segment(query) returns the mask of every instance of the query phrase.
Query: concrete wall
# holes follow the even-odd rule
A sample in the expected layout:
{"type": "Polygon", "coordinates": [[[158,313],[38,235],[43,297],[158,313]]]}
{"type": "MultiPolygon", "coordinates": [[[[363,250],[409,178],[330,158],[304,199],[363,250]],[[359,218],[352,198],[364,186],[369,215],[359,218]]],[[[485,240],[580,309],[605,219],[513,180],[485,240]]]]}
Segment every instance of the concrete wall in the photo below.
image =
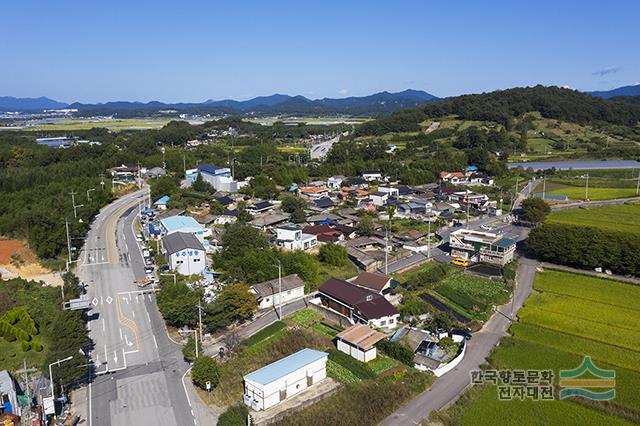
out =
{"type": "Polygon", "coordinates": [[[183,275],[203,274],[203,272],[206,266],[206,256],[204,251],[193,249],[187,249],[170,255],[168,259],[169,267],[179,273],[183,275]]]}
{"type": "Polygon", "coordinates": [[[331,322],[336,323],[345,328],[354,324],[347,318],[321,305],[319,299],[315,302],[316,299],[312,299],[308,305],[309,308],[318,312],[323,315],[326,320],[331,322]]]}

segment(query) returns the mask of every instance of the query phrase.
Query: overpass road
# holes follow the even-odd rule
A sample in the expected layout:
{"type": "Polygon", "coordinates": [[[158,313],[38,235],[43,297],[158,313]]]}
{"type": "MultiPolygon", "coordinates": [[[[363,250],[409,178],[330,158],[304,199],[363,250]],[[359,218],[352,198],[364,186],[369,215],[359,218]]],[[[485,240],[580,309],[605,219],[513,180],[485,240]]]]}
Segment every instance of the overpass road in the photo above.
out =
{"type": "Polygon", "coordinates": [[[145,423],[166,426],[209,424],[205,411],[192,407],[200,402],[190,384],[182,382],[190,366],[183,359],[180,346],[169,339],[161,316],[157,309],[153,288],[139,289],[135,283],[136,277],[144,276],[144,263],[141,251],[136,240],[138,204],[143,201],[145,190],[128,194],[102,209],[93,222],[78,260],[77,276],[88,286],[87,291],[92,307],[88,314],[89,318],[88,326],[93,345],[90,356],[95,368],[94,373],[86,391],[86,415],[88,425],[136,425],[145,423]]]}

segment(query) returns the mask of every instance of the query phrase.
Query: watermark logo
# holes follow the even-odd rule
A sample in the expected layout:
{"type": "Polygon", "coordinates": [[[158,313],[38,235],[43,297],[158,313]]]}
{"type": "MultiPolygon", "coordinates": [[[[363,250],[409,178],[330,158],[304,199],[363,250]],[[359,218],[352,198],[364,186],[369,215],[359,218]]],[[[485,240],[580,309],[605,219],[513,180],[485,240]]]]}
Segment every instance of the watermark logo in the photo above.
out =
{"type": "Polygon", "coordinates": [[[604,370],[597,367],[593,362],[590,356],[585,356],[581,364],[576,368],[572,370],[560,370],[560,375],[559,386],[561,389],[559,393],[560,400],[575,396],[579,396],[590,399],[601,401],[615,399],[615,370],[604,370]],[[591,377],[579,378],[586,374],[591,377]],[[594,391],[596,390],[607,389],[603,391],[594,391]]]}

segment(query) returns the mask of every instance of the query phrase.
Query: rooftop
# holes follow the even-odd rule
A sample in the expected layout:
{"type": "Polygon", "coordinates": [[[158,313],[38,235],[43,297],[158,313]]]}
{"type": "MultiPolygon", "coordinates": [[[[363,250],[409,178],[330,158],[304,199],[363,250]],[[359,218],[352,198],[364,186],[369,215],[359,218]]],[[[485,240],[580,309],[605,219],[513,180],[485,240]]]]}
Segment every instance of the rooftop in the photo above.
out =
{"type": "Polygon", "coordinates": [[[198,171],[207,173],[216,174],[223,172],[229,171],[229,169],[225,167],[222,167],[210,164],[201,164],[196,166],[196,168],[198,171]]]}
{"type": "Polygon", "coordinates": [[[328,357],[328,353],[319,351],[313,349],[305,348],[300,351],[279,360],[244,376],[244,380],[255,382],[263,385],[267,385],[276,381],[298,370],[303,368],[312,363],[328,357]]]}
{"type": "Polygon", "coordinates": [[[168,233],[177,231],[184,228],[203,228],[193,217],[187,216],[177,215],[179,216],[173,216],[162,219],[160,221],[162,225],[167,231],[168,233]]]}
{"type": "MultiPolygon", "coordinates": [[[[257,284],[254,285],[253,288],[256,294],[263,297],[279,293],[280,289],[279,285],[279,281],[277,278],[275,279],[257,284]]],[[[282,278],[282,291],[286,291],[301,287],[304,287],[304,283],[297,274],[292,274],[282,278]]]]}
{"type": "Polygon", "coordinates": [[[391,279],[391,277],[380,273],[366,272],[361,272],[352,283],[358,286],[368,288],[377,292],[380,292],[391,279]]]}
{"type": "Polygon", "coordinates": [[[205,251],[204,247],[200,241],[191,233],[175,232],[162,238],[162,244],[165,249],[170,253],[175,253],[187,249],[195,249],[205,251]]]}
{"type": "Polygon", "coordinates": [[[384,334],[360,324],[356,324],[349,327],[336,335],[337,338],[345,341],[364,350],[370,350],[376,343],[385,338],[384,334]]]}
{"type": "Polygon", "coordinates": [[[164,195],[154,202],[154,205],[165,205],[167,204],[169,200],[169,196],[165,195],[164,195]]]}

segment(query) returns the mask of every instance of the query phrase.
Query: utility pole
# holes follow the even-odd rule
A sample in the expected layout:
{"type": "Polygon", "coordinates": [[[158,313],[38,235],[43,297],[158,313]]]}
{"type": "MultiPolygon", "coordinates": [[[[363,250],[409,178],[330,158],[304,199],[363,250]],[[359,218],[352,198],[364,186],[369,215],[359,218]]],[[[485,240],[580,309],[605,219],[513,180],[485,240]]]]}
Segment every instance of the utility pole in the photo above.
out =
{"type": "Polygon", "coordinates": [[[542,199],[545,200],[546,188],[546,176],[543,176],[543,186],[542,199]]]}
{"type": "Polygon", "coordinates": [[[639,170],[637,181],[636,191],[636,195],[638,195],[640,191],[640,172],[639,170]]]}
{"type": "Polygon", "coordinates": [[[95,191],[95,188],[91,188],[93,189],[90,189],[86,191],[87,195],[87,199],[89,203],[90,201],[91,203],[90,192],[95,191]]]}
{"type": "MultiPolygon", "coordinates": [[[[201,299],[199,298],[198,306],[199,314],[199,331],[200,339],[202,339],[202,310],[201,299]]],[[[196,359],[198,356],[198,336],[196,336],[196,359]]]]}
{"type": "Polygon", "coordinates": [[[104,184],[105,186],[104,177],[104,173],[102,173],[100,174],[101,180],[100,184],[101,186],[101,190],[104,191],[104,184]]]}
{"type": "Polygon", "coordinates": [[[186,156],[187,155],[183,154],[183,169],[186,174],[186,156]]]}
{"type": "Polygon", "coordinates": [[[431,223],[432,217],[430,214],[428,222],[428,233],[427,238],[428,236],[427,245],[427,259],[430,259],[431,255],[431,249],[430,251],[431,245],[431,223]]]}
{"type": "Polygon", "coordinates": [[[586,180],[585,193],[585,200],[588,200],[588,185],[589,179],[589,175],[587,172],[586,176],[586,180]]]}
{"type": "Polygon", "coordinates": [[[388,226],[385,230],[385,276],[388,272],[388,226]]]}
{"type": "Polygon", "coordinates": [[[72,190],[69,194],[72,198],[72,204],[74,212],[74,217],[77,218],[76,208],[75,201],[75,195],[77,194],[76,192],[72,190]]]}
{"type": "Polygon", "coordinates": [[[279,294],[279,320],[282,320],[282,291],[282,276],[281,269],[282,271],[281,262],[278,258],[278,274],[279,294]]]}
{"type": "Polygon", "coordinates": [[[23,360],[23,370],[17,370],[15,374],[23,374],[24,385],[24,389],[29,403],[26,408],[26,415],[23,411],[22,416],[23,419],[31,419],[31,400],[29,388],[29,382],[28,374],[39,371],[35,368],[27,368],[26,357],[23,360]]]}
{"type": "Polygon", "coordinates": [[[67,271],[67,273],[69,269],[69,265],[71,262],[71,247],[69,229],[69,223],[66,217],[65,219],[65,223],[67,242],[68,252],[68,256],[67,271]]]}

